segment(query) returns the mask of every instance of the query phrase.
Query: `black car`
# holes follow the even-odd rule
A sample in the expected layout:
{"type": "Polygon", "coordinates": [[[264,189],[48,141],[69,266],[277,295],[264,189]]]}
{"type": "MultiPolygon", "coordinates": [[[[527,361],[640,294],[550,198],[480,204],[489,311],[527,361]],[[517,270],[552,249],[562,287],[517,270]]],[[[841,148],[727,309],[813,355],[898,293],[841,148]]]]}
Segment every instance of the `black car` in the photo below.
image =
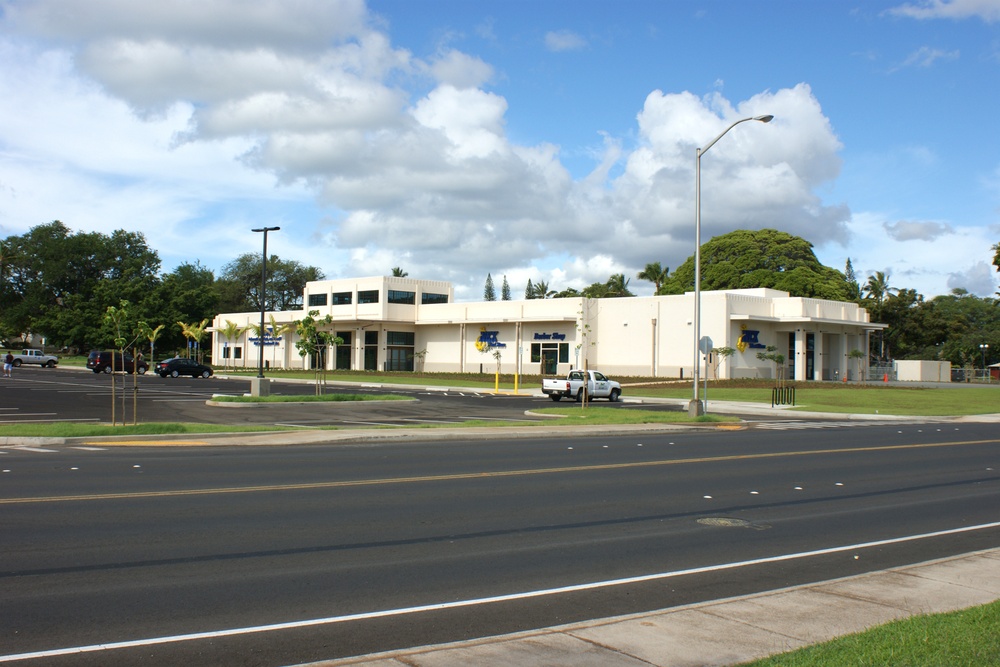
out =
{"type": "Polygon", "coordinates": [[[86,366],[96,373],[110,373],[114,370],[119,372],[123,371],[128,374],[136,373],[142,375],[149,369],[148,363],[140,357],[137,361],[131,354],[125,353],[124,357],[119,351],[93,351],[89,354],[86,366]]]}
{"type": "Polygon", "coordinates": [[[187,375],[193,377],[198,377],[207,378],[213,375],[213,371],[211,367],[199,363],[193,359],[181,357],[174,357],[157,363],[154,370],[162,377],[177,377],[181,375],[187,375]]]}

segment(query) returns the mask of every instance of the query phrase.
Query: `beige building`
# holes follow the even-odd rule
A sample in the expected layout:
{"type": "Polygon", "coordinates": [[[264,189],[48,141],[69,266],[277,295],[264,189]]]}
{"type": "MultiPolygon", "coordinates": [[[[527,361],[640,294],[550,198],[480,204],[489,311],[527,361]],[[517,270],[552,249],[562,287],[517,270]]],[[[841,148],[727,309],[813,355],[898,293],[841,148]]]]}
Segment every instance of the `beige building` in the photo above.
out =
{"type": "MultiPolygon", "coordinates": [[[[498,359],[502,373],[561,374],[585,364],[613,376],[691,377],[695,350],[692,321],[695,294],[601,299],[574,298],[454,303],[451,283],[392,277],[313,281],[304,288],[304,310],[267,313],[263,340],[250,328],[228,341],[221,333],[229,321],[241,328],[260,325],[260,312],[221,314],[213,320],[213,357],[216,367],[258,367],[261,342],[266,367],[349,369],[446,372],[495,372],[498,359]],[[322,328],[342,338],[343,343],[306,359],[296,347],[295,323],[313,311],[318,319],[331,318],[322,328]]],[[[797,380],[836,380],[858,376],[858,350],[867,358],[869,333],[885,326],[869,322],[867,311],[853,303],[794,297],[785,292],[764,288],[702,292],[702,336],[710,337],[713,349],[730,348],[731,355],[711,354],[707,377],[730,378],[770,378],[776,374],[775,363],[756,357],[770,346],[785,358],[785,377],[797,380]]]]}

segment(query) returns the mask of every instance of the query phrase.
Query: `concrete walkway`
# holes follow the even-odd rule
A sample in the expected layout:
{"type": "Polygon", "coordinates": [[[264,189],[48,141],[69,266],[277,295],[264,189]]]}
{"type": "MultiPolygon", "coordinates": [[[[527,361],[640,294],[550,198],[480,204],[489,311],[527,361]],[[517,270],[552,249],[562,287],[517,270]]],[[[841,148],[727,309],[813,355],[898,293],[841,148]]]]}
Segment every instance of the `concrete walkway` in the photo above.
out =
{"type": "Polygon", "coordinates": [[[734,665],[814,644],[914,615],[953,611],[1000,600],[1000,548],[904,567],[770,592],[616,618],[602,619],[504,636],[317,663],[313,667],[361,665],[372,667],[564,667],[698,667],[734,665]]]}

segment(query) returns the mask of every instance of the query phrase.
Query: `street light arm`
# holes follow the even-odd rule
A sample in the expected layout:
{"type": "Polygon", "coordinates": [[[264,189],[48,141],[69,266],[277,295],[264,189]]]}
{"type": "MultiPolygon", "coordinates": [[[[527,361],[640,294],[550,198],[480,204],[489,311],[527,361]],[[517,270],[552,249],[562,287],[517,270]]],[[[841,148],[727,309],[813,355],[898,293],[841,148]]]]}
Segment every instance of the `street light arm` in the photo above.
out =
{"type": "Polygon", "coordinates": [[[713,139],[705,146],[699,149],[699,154],[703,154],[709,150],[713,145],[738,124],[753,120],[765,123],[769,123],[773,119],[773,115],[762,115],[760,116],[743,118],[729,125],[726,129],[713,139]]]}

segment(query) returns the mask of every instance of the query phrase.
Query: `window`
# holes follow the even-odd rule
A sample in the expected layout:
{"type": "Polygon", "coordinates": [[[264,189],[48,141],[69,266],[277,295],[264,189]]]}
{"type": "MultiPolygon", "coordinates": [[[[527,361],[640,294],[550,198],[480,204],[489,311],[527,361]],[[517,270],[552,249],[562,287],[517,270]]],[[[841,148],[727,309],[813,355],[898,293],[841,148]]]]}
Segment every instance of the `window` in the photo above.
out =
{"type": "Polygon", "coordinates": [[[444,304],[448,303],[448,294],[422,293],[421,304],[444,304]]]}
{"type": "Polygon", "coordinates": [[[379,303],[379,290],[366,290],[364,291],[358,291],[358,304],[372,304],[379,303]]]}
{"type": "Polygon", "coordinates": [[[327,293],[322,294],[312,294],[308,295],[308,305],[312,307],[313,306],[327,306],[327,293]]]}
{"type": "Polygon", "coordinates": [[[412,332],[397,332],[389,331],[387,334],[387,345],[394,346],[414,346],[415,342],[415,334],[412,332]]]}
{"type": "Polygon", "coordinates": [[[406,304],[411,305],[415,304],[415,292],[392,290],[388,290],[388,303],[395,304],[406,304]]]}
{"type": "Polygon", "coordinates": [[[364,341],[366,346],[373,346],[378,345],[379,339],[379,331],[365,331],[365,336],[364,341]]]}
{"type": "Polygon", "coordinates": [[[352,302],[352,292],[339,292],[332,294],[332,305],[350,305],[352,302]]]}

